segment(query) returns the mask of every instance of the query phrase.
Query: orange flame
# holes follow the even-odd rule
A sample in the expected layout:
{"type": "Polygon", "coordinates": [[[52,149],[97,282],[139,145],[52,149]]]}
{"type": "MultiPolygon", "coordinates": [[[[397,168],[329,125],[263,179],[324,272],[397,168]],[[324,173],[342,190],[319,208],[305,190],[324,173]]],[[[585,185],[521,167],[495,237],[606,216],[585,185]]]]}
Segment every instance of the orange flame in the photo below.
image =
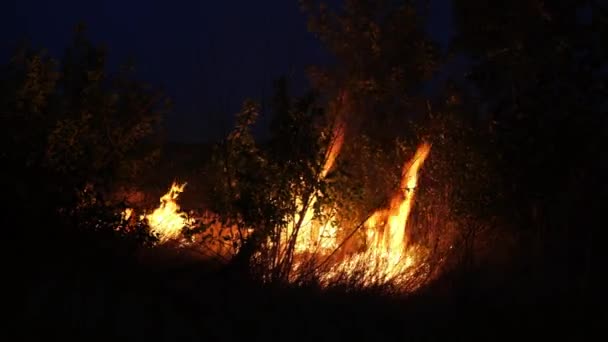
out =
{"type": "Polygon", "coordinates": [[[431,148],[429,144],[423,143],[417,150],[413,158],[404,165],[401,182],[401,191],[396,192],[392,197],[388,208],[378,210],[371,215],[364,225],[367,229],[367,249],[343,260],[335,266],[324,276],[324,280],[328,281],[344,273],[349,273],[364,268],[364,281],[371,282],[386,280],[406,274],[408,269],[416,263],[414,249],[408,251],[408,243],[406,233],[407,221],[412,208],[414,197],[414,191],[417,185],[418,172],[429,154],[431,148]]]}
{"type": "MultiPolygon", "coordinates": [[[[306,204],[302,198],[296,198],[296,212],[288,220],[288,224],[287,229],[282,239],[285,243],[297,228],[298,229],[294,249],[295,253],[302,253],[306,252],[315,253],[325,253],[333,251],[338,245],[337,236],[338,228],[333,220],[329,219],[324,222],[316,222],[314,219],[314,206],[317,201],[317,195],[313,195],[306,204]],[[302,211],[304,216],[300,222],[302,211]]],[[[334,165],[342,147],[344,140],[344,126],[341,121],[336,120],[329,145],[319,177],[323,180],[334,165]]],[[[331,213],[325,212],[326,216],[331,217],[331,213]]]]}
{"type": "Polygon", "coordinates": [[[144,216],[147,220],[151,232],[158,235],[161,241],[162,242],[171,239],[177,238],[181,233],[182,229],[191,225],[193,221],[187,217],[186,213],[180,211],[180,208],[176,201],[180,194],[184,189],[187,183],[179,184],[174,182],[168,192],[160,198],[160,206],[152,212],[152,214],[144,216]]]}
{"type": "Polygon", "coordinates": [[[366,223],[366,227],[378,231],[383,231],[382,235],[383,239],[379,241],[376,239],[375,243],[377,247],[391,254],[399,253],[403,251],[407,243],[405,233],[405,227],[412,207],[414,196],[414,191],[417,185],[418,171],[426,159],[430,150],[430,145],[426,144],[422,144],[417,150],[415,156],[408,162],[404,165],[402,174],[401,187],[400,191],[395,193],[391,199],[390,206],[387,210],[380,210],[374,213],[366,223]]]}
{"type": "Polygon", "coordinates": [[[335,161],[340,152],[344,142],[344,126],[339,120],[334,129],[330,143],[329,148],[326,155],[325,162],[320,175],[321,179],[325,178],[327,174],[331,169],[335,163],[335,161]]]}
{"type": "MultiPolygon", "coordinates": [[[[410,271],[423,261],[417,260],[421,255],[417,248],[408,241],[407,224],[413,206],[415,190],[418,184],[418,174],[430,152],[431,146],[425,142],[417,148],[414,157],[403,165],[400,189],[393,194],[387,207],[375,211],[364,223],[366,231],[366,249],[336,261],[321,276],[321,280],[329,282],[345,275],[363,273],[363,285],[368,285],[401,277],[409,277],[410,271]]],[[[307,253],[329,255],[339,247],[338,234],[341,228],[337,225],[334,215],[335,211],[330,208],[323,213],[324,220],[316,219],[314,213],[314,205],[320,194],[315,194],[309,200],[308,206],[301,198],[296,198],[296,211],[289,219],[287,228],[281,235],[281,244],[286,244],[296,231],[294,251],[296,257],[307,253]]],[[[150,214],[139,217],[147,220],[150,231],[159,236],[161,242],[179,237],[183,229],[192,226],[194,221],[181,211],[176,201],[186,184],[173,183],[168,192],[160,198],[160,206],[150,214]]],[[[332,133],[332,137],[319,178],[324,179],[335,163],[344,142],[344,125],[336,125],[332,133]]],[[[134,213],[132,209],[126,209],[123,213],[123,219],[128,220],[134,213]]],[[[298,269],[298,261],[294,259],[294,269],[298,269]]],[[[219,232],[227,227],[214,227],[219,232]]]]}
{"type": "MultiPolygon", "coordinates": [[[[174,182],[167,193],[160,198],[160,205],[151,214],[139,216],[140,221],[146,220],[149,228],[150,232],[159,237],[160,242],[162,242],[179,237],[183,229],[193,226],[194,220],[187,217],[186,213],[180,211],[180,208],[176,201],[180,194],[184,189],[187,183],[179,184],[174,182]]],[[[122,220],[129,221],[133,216],[135,211],[131,208],[126,208],[121,214],[122,220]]]]}

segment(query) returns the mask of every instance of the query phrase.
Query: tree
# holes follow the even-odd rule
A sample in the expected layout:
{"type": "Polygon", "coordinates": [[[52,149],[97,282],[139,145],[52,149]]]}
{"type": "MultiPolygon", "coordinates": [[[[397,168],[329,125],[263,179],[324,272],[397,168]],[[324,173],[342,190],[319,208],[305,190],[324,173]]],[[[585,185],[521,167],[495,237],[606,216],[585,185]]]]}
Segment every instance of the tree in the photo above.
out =
{"type": "Polygon", "coordinates": [[[133,79],[132,69],[125,66],[115,75],[106,70],[105,50],[94,45],[85,37],[84,30],[80,26],[60,63],[50,58],[44,52],[25,47],[17,52],[9,65],[2,69],[1,95],[2,163],[6,165],[12,177],[10,187],[14,193],[19,194],[17,202],[26,203],[38,197],[44,205],[68,206],[75,201],[75,191],[82,191],[86,184],[94,185],[97,190],[110,187],[121,181],[134,180],[153,159],[158,152],[149,139],[154,132],[158,131],[158,124],[169,103],[163,96],[149,87],[133,79]]]}
{"type": "Polygon", "coordinates": [[[293,264],[296,241],[307,211],[314,209],[315,216],[321,215],[322,207],[332,201],[326,167],[329,151],[336,140],[334,122],[330,114],[322,110],[313,94],[294,99],[289,96],[286,81],[282,79],[276,82],[276,93],[273,105],[273,116],[270,139],[263,143],[257,142],[250,131],[258,116],[258,106],[253,102],[247,101],[238,115],[235,127],[223,143],[217,147],[209,174],[213,176],[214,188],[209,202],[212,206],[211,210],[223,220],[226,227],[236,226],[240,234],[236,256],[232,260],[232,264],[240,271],[253,272],[269,281],[283,281],[289,279],[293,264]]]}
{"type": "Polygon", "coordinates": [[[346,93],[348,100],[348,134],[342,161],[345,172],[362,183],[367,204],[358,206],[374,210],[381,204],[380,200],[392,192],[398,184],[403,161],[413,155],[416,147],[423,141],[433,143],[432,151],[421,176],[421,190],[418,196],[420,221],[415,235],[433,250],[439,238],[443,239],[440,254],[444,257],[448,250],[454,248],[456,234],[462,236],[463,244],[469,243],[468,232],[477,231],[477,227],[488,227],[493,216],[492,191],[498,191],[493,166],[488,163],[487,137],[480,128],[476,115],[478,108],[472,97],[455,87],[435,96],[438,100],[433,101],[421,92],[421,88],[437,71],[447,56],[442,56],[424,30],[424,17],[419,10],[421,5],[414,1],[381,1],[347,0],[339,10],[330,10],[328,6],[310,1],[303,2],[310,17],[310,27],[334,55],[337,63],[324,70],[315,70],[312,76],[318,87],[326,94],[346,93]]]}
{"type": "Polygon", "coordinates": [[[605,5],[598,1],[575,0],[565,1],[520,0],[490,5],[483,1],[454,1],[458,35],[453,47],[470,57],[474,63],[470,77],[486,107],[487,127],[493,131],[492,144],[498,155],[497,164],[511,185],[507,197],[510,201],[509,207],[514,208],[513,223],[528,234],[535,233],[538,254],[546,254],[546,265],[563,264],[555,272],[561,275],[564,271],[580,275],[590,268],[591,255],[599,252],[591,247],[599,232],[596,220],[602,217],[594,199],[605,198],[606,189],[602,178],[607,164],[599,146],[608,131],[606,121],[606,45],[600,43],[608,27],[605,5]]]}
{"type": "Polygon", "coordinates": [[[430,78],[439,65],[440,57],[435,46],[423,31],[421,19],[413,1],[383,1],[351,0],[344,2],[341,9],[332,11],[326,5],[312,1],[302,1],[303,6],[309,17],[309,27],[327,47],[336,59],[335,63],[328,69],[313,69],[312,76],[315,85],[331,98],[342,92],[350,94],[349,99],[352,103],[348,117],[349,129],[368,135],[374,142],[383,142],[385,147],[393,143],[395,138],[404,136],[410,128],[408,121],[416,114],[424,113],[426,100],[418,94],[422,83],[430,78]]]}

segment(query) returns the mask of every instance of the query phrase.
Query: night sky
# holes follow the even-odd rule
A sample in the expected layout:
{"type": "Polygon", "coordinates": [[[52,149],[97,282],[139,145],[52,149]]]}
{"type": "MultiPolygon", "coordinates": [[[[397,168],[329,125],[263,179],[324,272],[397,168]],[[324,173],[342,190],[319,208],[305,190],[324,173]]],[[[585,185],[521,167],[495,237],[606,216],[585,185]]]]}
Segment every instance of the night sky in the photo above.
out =
{"type": "MultiPolygon", "coordinates": [[[[144,0],[70,1],[50,1],[20,0],[1,3],[0,54],[3,62],[7,61],[16,44],[26,38],[34,47],[45,47],[54,57],[60,57],[71,38],[73,29],[78,22],[85,22],[92,41],[107,45],[111,69],[130,58],[135,61],[137,74],[140,79],[162,88],[174,102],[174,110],[165,121],[170,140],[186,142],[212,140],[222,136],[231,124],[232,118],[245,98],[263,99],[270,97],[272,80],[284,75],[288,76],[296,93],[306,89],[307,81],[305,70],[310,65],[329,63],[331,59],[316,38],[306,30],[306,17],[300,12],[297,0],[227,1],[181,1],[177,2],[144,0]]],[[[427,29],[431,36],[445,48],[451,34],[451,11],[450,0],[431,0],[431,17],[427,29]]]]}

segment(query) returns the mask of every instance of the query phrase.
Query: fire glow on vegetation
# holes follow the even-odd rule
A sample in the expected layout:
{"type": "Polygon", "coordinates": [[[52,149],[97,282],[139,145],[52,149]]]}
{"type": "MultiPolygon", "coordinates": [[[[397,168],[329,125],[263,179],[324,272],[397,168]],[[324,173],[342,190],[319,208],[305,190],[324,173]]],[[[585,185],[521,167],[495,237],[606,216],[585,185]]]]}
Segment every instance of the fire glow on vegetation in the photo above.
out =
{"type": "MultiPolygon", "coordinates": [[[[389,206],[374,211],[361,227],[365,230],[365,249],[332,260],[321,272],[320,279],[326,283],[357,273],[361,285],[371,285],[406,277],[422,263],[420,249],[408,240],[407,223],[414,201],[414,193],[417,186],[418,173],[430,153],[431,145],[423,143],[418,148],[413,158],[405,163],[402,169],[400,188],[395,190],[390,199],[389,206]]],[[[293,247],[294,257],[294,275],[306,257],[312,255],[320,256],[327,261],[342,244],[338,234],[344,227],[339,227],[335,218],[336,210],[326,208],[322,215],[324,219],[315,218],[314,206],[319,194],[309,197],[308,204],[302,198],[296,198],[296,212],[288,218],[288,224],[281,236],[280,251],[284,253],[290,240],[295,242],[293,247]]],[[[192,227],[194,222],[180,208],[176,201],[180,193],[184,190],[185,184],[173,183],[168,192],[160,198],[160,206],[151,213],[140,217],[147,221],[150,231],[158,236],[162,242],[179,237],[183,229],[192,227]]],[[[324,179],[334,165],[344,141],[344,130],[339,126],[333,132],[332,141],[326,155],[324,164],[319,175],[320,180],[324,179]]],[[[125,220],[133,216],[133,210],[128,209],[122,213],[125,220]]]]}
{"type": "MultiPolygon", "coordinates": [[[[338,247],[338,228],[336,223],[332,218],[334,216],[332,212],[323,212],[324,216],[331,218],[322,222],[315,220],[314,207],[318,200],[317,193],[309,199],[307,204],[302,198],[296,198],[296,211],[292,216],[287,218],[287,229],[282,236],[282,244],[286,246],[290,237],[295,233],[296,239],[294,249],[295,253],[330,253],[338,247]]],[[[319,176],[321,180],[325,178],[333,166],[344,142],[344,126],[339,122],[333,131],[329,147],[327,151],[323,167],[319,176]]]]}
{"type": "MultiPolygon", "coordinates": [[[[366,221],[363,226],[366,230],[366,247],[364,251],[343,258],[335,263],[321,275],[322,280],[329,282],[343,276],[357,272],[361,273],[362,282],[366,285],[393,280],[407,275],[409,270],[416,264],[416,257],[415,248],[409,245],[406,232],[407,223],[414,201],[414,191],[417,185],[419,171],[429,154],[431,148],[429,144],[423,143],[418,148],[413,158],[403,165],[400,187],[391,197],[390,205],[374,212],[366,221]]],[[[339,228],[331,209],[327,210],[322,215],[329,218],[322,222],[315,221],[313,207],[318,198],[313,195],[305,211],[301,199],[297,198],[297,213],[292,216],[285,234],[284,243],[298,228],[294,250],[296,254],[316,254],[321,256],[330,254],[340,246],[338,235],[339,228]],[[304,219],[300,222],[300,212],[304,212],[304,219]]],[[[343,143],[344,133],[340,126],[336,128],[320,177],[324,178],[332,167],[339,153],[343,143]]],[[[298,267],[297,259],[294,267],[298,267]]]]}
{"type": "MultiPolygon", "coordinates": [[[[370,246],[369,250],[384,256],[389,262],[389,264],[393,265],[401,261],[404,257],[407,259],[403,254],[407,246],[406,227],[408,218],[412,208],[414,196],[414,191],[417,185],[417,178],[418,171],[427,157],[430,150],[430,145],[424,143],[418,149],[412,160],[404,165],[400,190],[392,196],[389,208],[377,211],[369,218],[365,225],[368,230],[368,234],[370,246]]],[[[406,264],[411,262],[406,260],[406,264]]]]}
{"type": "Polygon", "coordinates": [[[398,278],[407,274],[409,269],[416,265],[416,250],[409,245],[406,233],[407,223],[413,204],[414,196],[414,191],[417,185],[418,172],[430,152],[430,145],[425,143],[418,148],[413,158],[403,166],[401,187],[391,198],[389,207],[375,211],[365,223],[367,241],[365,251],[350,256],[333,266],[324,277],[327,280],[357,271],[363,271],[362,278],[364,283],[375,283],[398,278]]]}

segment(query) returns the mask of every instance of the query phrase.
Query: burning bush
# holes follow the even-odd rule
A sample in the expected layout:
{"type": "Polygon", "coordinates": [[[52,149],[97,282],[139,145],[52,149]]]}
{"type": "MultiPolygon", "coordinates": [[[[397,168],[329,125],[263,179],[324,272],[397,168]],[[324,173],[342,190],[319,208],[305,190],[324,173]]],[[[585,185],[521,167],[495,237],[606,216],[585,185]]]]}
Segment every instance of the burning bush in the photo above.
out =
{"type": "Polygon", "coordinates": [[[456,124],[446,116],[438,115],[424,124],[431,128],[417,131],[435,145],[421,143],[416,149],[399,139],[391,146],[380,146],[364,136],[348,130],[346,123],[350,102],[343,92],[323,111],[313,95],[292,101],[281,85],[278,89],[271,140],[261,143],[254,139],[251,129],[257,120],[258,108],[254,102],[246,102],[234,128],[223,143],[217,146],[205,176],[213,189],[203,201],[212,204],[202,212],[182,212],[176,200],[187,184],[174,183],[154,210],[142,213],[124,212],[148,225],[148,231],[162,243],[173,241],[178,245],[198,249],[204,256],[221,259],[238,270],[250,273],[266,282],[316,282],[326,287],[346,285],[353,288],[384,286],[402,291],[415,289],[437,276],[448,262],[456,262],[469,254],[483,229],[478,229],[483,220],[471,217],[471,212],[461,203],[473,197],[457,189],[465,181],[449,182],[462,172],[461,162],[450,162],[454,151],[467,158],[467,165],[475,160],[461,151],[463,137],[453,132],[456,124]],[[419,193],[420,174],[427,174],[425,180],[419,193]],[[421,205],[416,209],[417,196],[421,205]]]}
{"type": "Polygon", "coordinates": [[[316,107],[313,96],[289,103],[279,96],[272,140],[263,145],[256,142],[250,132],[257,116],[257,106],[248,102],[237,118],[237,126],[215,153],[210,175],[215,187],[208,202],[215,204],[195,221],[179,210],[176,200],[185,185],[173,184],[169,192],[161,198],[161,206],[151,214],[141,216],[162,242],[182,236],[180,232],[191,237],[189,244],[196,243],[203,249],[229,260],[231,265],[251,273],[266,282],[317,282],[324,286],[355,283],[359,287],[389,285],[404,290],[415,289],[429,279],[444,260],[437,253],[438,244],[429,237],[412,236],[408,219],[412,211],[420,171],[431,150],[431,146],[424,142],[400,168],[376,176],[391,178],[394,171],[400,170],[398,181],[383,197],[385,205],[365,203],[362,180],[349,173],[348,166],[338,162],[346,137],[344,97],[338,98],[326,113],[316,107]],[[362,212],[353,212],[353,208],[367,208],[362,212]]]}
{"type": "Polygon", "coordinates": [[[273,136],[266,145],[258,145],[249,131],[257,116],[257,107],[252,103],[247,103],[237,118],[237,125],[223,145],[218,148],[215,159],[215,187],[213,194],[214,212],[230,226],[236,225],[241,237],[240,247],[232,263],[250,269],[269,281],[290,279],[295,254],[314,249],[325,250],[333,248],[327,237],[335,239],[338,232],[330,222],[334,213],[329,204],[333,202],[329,188],[332,168],[343,141],[343,127],[339,119],[330,120],[320,108],[316,107],[313,96],[291,102],[280,89],[275,105],[275,119],[272,126],[273,136]]]}
{"type": "MultiPolygon", "coordinates": [[[[144,225],[146,236],[159,243],[177,240],[179,245],[197,246],[206,254],[230,260],[230,264],[270,282],[282,281],[299,282],[314,280],[326,284],[353,281],[366,286],[387,282],[400,283],[411,282],[415,274],[431,274],[430,268],[444,259],[434,257],[438,244],[421,229],[415,234],[414,226],[425,226],[425,222],[410,223],[419,172],[432,149],[423,139],[411,139],[408,144],[382,139],[372,139],[346,125],[355,103],[346,91],[341,93],[325,108],[313,93],[296,100],[288,96],[285,82],[278,82],[269,140],[262,142],[255,140],[251,130],[258,116],[258,106],[252,102],[246,102],[231,133],[216,149],[206,175],[212,190],[206,194],[207,211],[195,214],[182,211],[176,201],[186,184],[174,183],[154,210],[145,211],[109,206],[103,201],[78,207],[79,213],[100,211],[100,218],[110,208],[123,215],[89,222],[90,215],[84,215],[85,226],[111,225],[119,232],[140,231],[144,225]]],[[[54,88],[56,82],[61,88],[84,87],[89,90],[82,101],[70,98],[76,117],[65,117],[53,112],[52,119],[35,140],[40,142],[36,165],[44,165],[53,176],[76,179],[62,187],[82,189],[83,183],[95,184],[95,192],[104,185],[115,186],[119,183],[112,176],[131,179],[148,159],[134,158],[144,137],[151,133],[162,107],[155,95],[120,76],[110,82],[102,77],[104,51],[95,49],[79,34],[70,55],[77,60],[86,53],[99,57],[99,63],[91,66],[94,70],[80,85],[74,78],[82,72],[66,61],[66,75],[45,74],[53,70],[52,65],[41,66],[42,60],[35,57],[24,66],[52,78],[49,94],[40,89],[44,103],[33,103],[34,96],[23,100],[33,106],[29,109],[16,108],[16,113],[25,115],[29,110],[39,114],[52,109],[45,101],[64,93],[54,88]],[[119,98],[108,96],[112,86],[121,91],[119,98]],[[132,118],[121,113],[132,110],[140,114],[132,118]],[[127,164],[137,161],[137,166],[129,169],[127,164]]],[[[132,205],[144,202],[141,194],[125,192],[132,205]]]]}

